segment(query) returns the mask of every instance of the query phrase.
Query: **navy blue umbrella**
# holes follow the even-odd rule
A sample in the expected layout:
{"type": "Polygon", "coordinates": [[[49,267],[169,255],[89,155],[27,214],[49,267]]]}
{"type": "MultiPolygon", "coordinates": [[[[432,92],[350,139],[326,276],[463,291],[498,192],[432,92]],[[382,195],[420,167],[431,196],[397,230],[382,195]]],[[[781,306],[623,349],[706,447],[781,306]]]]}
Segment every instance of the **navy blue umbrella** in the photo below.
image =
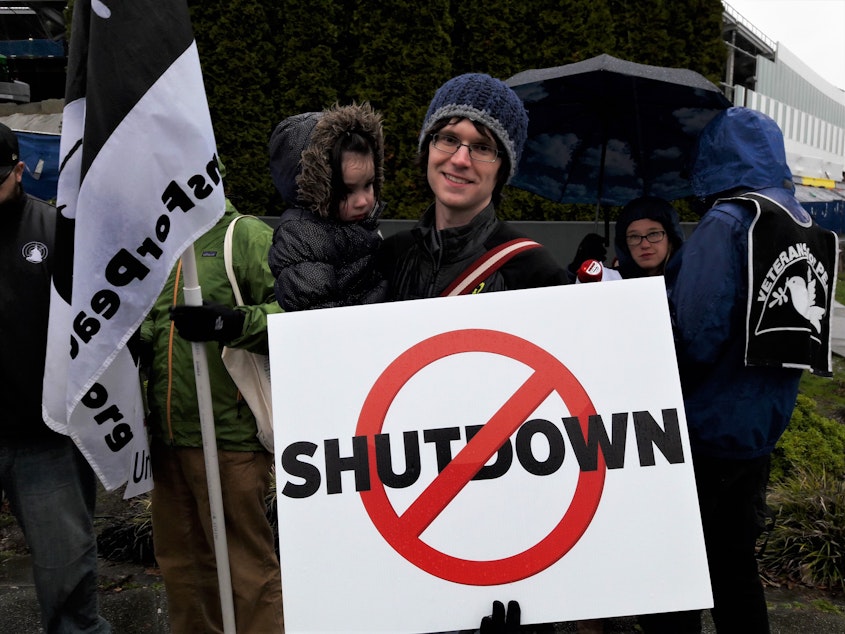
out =
{"type": "Polygon", "coordinates": [[[587,60],[553,68],[529,70],[517,74],[505,81],[522,98],[529,115],[528,139],[512,185],[557,202],[596,203],[598,209],[602,206],[620,206],[639,196],[650,195],[672,200],[692,195],[690,184],[683,171],[687,158],[701,129],[719,112],[732,105],[715,84],[694,71],[645,65],[618,59],[608,55],[600,55],[587,60]]]}

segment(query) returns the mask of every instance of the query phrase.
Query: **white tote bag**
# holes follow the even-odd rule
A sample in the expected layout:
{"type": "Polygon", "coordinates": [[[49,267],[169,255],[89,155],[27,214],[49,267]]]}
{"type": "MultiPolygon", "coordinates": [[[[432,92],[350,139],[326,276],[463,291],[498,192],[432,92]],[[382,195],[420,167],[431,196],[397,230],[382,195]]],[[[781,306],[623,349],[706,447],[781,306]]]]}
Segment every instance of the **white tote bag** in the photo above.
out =
{"type": "MultiPolygon", "coordinates": [[[[269,356],[251,352],[244,349],[224,347],[221,355],[225,366],[246,401],[256,420],[257,426],[257,436],[262,445],[272,453],[274,449],[270,369],[269,356]]],[[[244,216],[238,216],[229,224],[224,240],[224,264],[237,304],[244,305],[232,264],[232,240],[235,223],[244,216]]]]}

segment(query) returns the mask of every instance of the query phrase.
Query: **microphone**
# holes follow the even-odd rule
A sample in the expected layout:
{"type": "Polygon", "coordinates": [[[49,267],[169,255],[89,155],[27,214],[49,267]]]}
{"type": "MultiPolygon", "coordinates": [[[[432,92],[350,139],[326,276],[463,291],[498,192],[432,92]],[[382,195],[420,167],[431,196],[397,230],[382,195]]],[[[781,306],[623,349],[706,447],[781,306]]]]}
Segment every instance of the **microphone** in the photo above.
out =
{"type": "Polygon", "coordinates": [[[578,281],[582,283],[597,282],[601,281],[603,276],[603,266],[599,261],[591,259],[583,262],[579,268],[576,275],[578,281]]]}

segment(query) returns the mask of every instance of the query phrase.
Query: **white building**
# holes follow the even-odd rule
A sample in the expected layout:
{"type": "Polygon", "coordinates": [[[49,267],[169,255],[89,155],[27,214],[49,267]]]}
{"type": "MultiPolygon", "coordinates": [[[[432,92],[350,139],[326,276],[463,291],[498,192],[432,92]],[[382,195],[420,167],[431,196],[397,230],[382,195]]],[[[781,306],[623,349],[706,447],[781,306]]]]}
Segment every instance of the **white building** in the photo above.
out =
{"type": "Polygon", "coordinates": [[[796,195],[816,216],[820,223],[840,233],[845,232],[845,92],[827,81],[780,43],[771,40],[727,3],[723,2],[723,33],[728,53],[723,90],[735,105],[749,107],[765,113],[775,119],[784,133],[787,159],[796,183],[796,195]]]}

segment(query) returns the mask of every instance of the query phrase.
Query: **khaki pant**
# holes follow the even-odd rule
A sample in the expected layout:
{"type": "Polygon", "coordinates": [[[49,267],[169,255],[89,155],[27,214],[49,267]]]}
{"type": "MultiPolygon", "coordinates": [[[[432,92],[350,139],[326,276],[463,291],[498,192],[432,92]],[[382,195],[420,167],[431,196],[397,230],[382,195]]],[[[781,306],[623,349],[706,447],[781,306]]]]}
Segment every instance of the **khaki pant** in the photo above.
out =
{"type": "MultiPolygon", "coordinates": [[[[150,452],[155,485],[152,495],[152,517],[155,554],[165,582],[171,628],[174,634],[223,633],[223,627],[204,459],[201,449],[168,447],[156,441],[150,452]]],[[[265,498],[269,486],[272,455],[264,452],[241,452],[219,451],[218,455],[237,633],[284,633],[284,628],[279,563],[275,551],[272,529],[265,512],[265,498]]]]}

